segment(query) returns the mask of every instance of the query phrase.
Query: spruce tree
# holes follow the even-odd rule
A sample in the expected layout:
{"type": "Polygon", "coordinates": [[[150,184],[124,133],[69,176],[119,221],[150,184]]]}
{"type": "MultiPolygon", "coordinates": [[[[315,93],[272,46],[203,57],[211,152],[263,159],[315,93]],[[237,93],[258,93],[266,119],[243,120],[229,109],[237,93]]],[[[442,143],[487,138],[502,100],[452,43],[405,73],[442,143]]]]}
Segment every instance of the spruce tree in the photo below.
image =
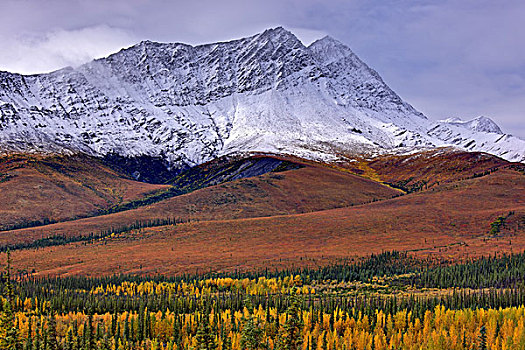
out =
{"type": "Polygon", "coordinates": [[[263,348],[262,341],[263,332],[262,327],[257,320],[250,311],[251,307],[251,303],[248,299],[245,303],[247,306],[249,313],[247,317],[243,315],[242,320],[242,330],[240,343],[242,349],[255,350],[263,348]]]}
{"type": "Polygon", "coordinates": [[[47,350],[48,338],[47,329],[44,328],[44,324],[42,321],[42,326],[41,330],[42,338],[40,344],[40,350],[47,350]]]}
{"type": "Polygon", "coordinates": [[[57,339],[56,322],[56,318],[54,314],[49,318],[48,325],[46,350],[55,350],[58,348],[57,339]]]}
{"type": "Polygon", "coordinates": [[[232,344],[231,337],[229,335],[225,335],[222,341],[223,341],[222,346],[222,350],[232,350],[232,344]]]}
{"type": "Polygon", "coordinates": [[[202,317],[199,323],[196,336],[197,344],[197,350],[216,350],[217,346],[209,324],[209,318],[206,314],[205,317],[202,317]]]}
{"type": "Polygon", "coordinates": [[[5,299],[3,303],[2,313],[0,316],[0,350],[14,350],[18,349],[19,336],[15,321],[15,316],[13,308],[14,302],[14,289],[11,280],[11,265],[10,252],[8,248],[7,253],[7,263],[4,276],[4,297],[5,299]]]}
{"type": "Polygon", "coordinates": [[[481,350],[487,350],[486,328],[485,326],[484,326],[482,326],[479,331],[478,341],[479,341],[478,349],[481,350]]]}
{"type": "Polygon", "coordinates": [[[95,350],[96,348],[94,333],[93,324],[93,317],[91,313],[90,313],[88,317],[88,319],[84,325],[84,349],[87,350],[95,350]]]}
{"type": "Polygon", "coordinates": [[[302,348],[302,333],[301,335],[303,324],[300,312],[300,301],[296,294],[295,286],[291,291],[291,295],[288,299],[289,306],[286,312],[287,319],[279,336],[278,341],[278,346],[279,350],[298,350],[302,348]]]}
{"type": "Polygon", "coordinates": [[[137,334],[137,339],[140,343],[141,342],[144,340],[144,325],[145,321],[144,314],[144,305],[142,301],[139,307],[138,321],[137,334]]]}
{"type": "Polygon", "coordinates": [[[78,329],[78,325],[76,321],[74,321],[72,326],[73,340],[73,346],[72,350],[80,350],[81,348],[81,339],[79,338],[78,329]]]}
{"type": "Polygon", "coordinates": [[[38,317],[37,320],[35,327],[35,337],[33,343],[33,350],[39,350],[40,348],[40,343],[41,339],[40,335],[39,324],[38,317]]]}
{"type": "Polygon", "coordinates": [[[123,337],[125,341],[129,341],[130,339],[130,335],[129,318],[129,312],[126,316],[126,318],[124,324],[123,337]]]}
{"type": "Polygon", "coordinates": [[[28,335],[26,341],[24,345],[24,350],[32,350],[33,348],[32,329],[32,317],[29,317],[28,322],[28,335]]]}
{"type": "Polygon", "coordinates": [[[69,327],[66,336],[65,345],[64,343],[65,349],[66,350],[73,350],[74,347],[73,342],[74,342],[73,333],[72,327],[69,327]]]}
{"type": "Polygon", "coordinates": [[[174,317],[173,325],[172,330],[172,336],[175,343],[178,343],[180,340],[180,334],[181,326],[179,320],[179,318],[177,314],[175,314],[174,317]]]}
{"type": "Polygon", "coordinates": [[[102,324],[97,322],[95,337],[95,341],[102,339],[103,335],[102,324]]]}

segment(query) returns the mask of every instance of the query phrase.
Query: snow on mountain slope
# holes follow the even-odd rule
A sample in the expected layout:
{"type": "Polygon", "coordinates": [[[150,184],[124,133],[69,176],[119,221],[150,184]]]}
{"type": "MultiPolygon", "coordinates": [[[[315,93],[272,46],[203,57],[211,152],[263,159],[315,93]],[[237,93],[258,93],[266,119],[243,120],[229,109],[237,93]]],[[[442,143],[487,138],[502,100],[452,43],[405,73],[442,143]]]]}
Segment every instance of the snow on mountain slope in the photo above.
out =
{"type": "Polygon", "coordinates": [[[508,134],[504,134],[498,126],[489,118],[481,116],[470,120],[464,121],[458,118],[450,118],[445,120],[439,121],[429,128],[428,134],[450,144],[469,151],[481,151],[497,155],[508,160],[522,162],[525,160],[525,140],[508,134]]]}
{"type": "Polygon", "coordinates": [[[433,123],[394,93],[382,80],[378,74],[359,59],[348,47],[329,37],[321,39],[306,47],[291,33],[282,28],[275,28],[251,37],[227,42],[196,46],[177,43],[157,43],[146,41],[105,58],[93,61],[77,68],[66,68],[52,73],[27,76],[0,71],[0,151],[81,152],[98,156],[114,153],[125,156],[151,155],[164,157],[174,165],[195,165],[224,154],[251,151],[291,154],[314,159],[334,159],[342,153],[374,153],[416,147],[432,147],[452,144],[463,147],[474,139],[477,148],[513,160],[523,161],[525,157],[525,141],[509,136],[497,140],[480,129],[447,122],[433,123]]]}

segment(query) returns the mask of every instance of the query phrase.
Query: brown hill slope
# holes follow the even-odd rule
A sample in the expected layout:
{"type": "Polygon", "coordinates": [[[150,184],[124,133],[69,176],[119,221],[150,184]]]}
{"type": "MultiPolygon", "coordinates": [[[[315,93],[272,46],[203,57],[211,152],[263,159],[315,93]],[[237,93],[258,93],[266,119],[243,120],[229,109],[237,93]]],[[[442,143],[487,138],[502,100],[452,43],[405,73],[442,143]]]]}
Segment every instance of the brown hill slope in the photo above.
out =
{"type": "Polygon", "coordinates": [[[38,274],[64,274],[161,273],[170,274],[207,269],[222,270],[287,266],[323,263],[351,256],[360,256],[391,249],[416,251],[420,254],[433,254],[454,258],[505,251],[522,251],[525,247],[525,174],[511,169],[502,169],[488,175],[436,186],[429,190],[387,200],[357,206],[299,214],[247,219],[195,222],[174,226],[168,226],[125,234],[94,244],[76,244],[14,253],[15,266],[30,270],[35,269],[38,274]],[[499,215],[506,216],[508,224],[498,236],[489,235],[490,225],[499,215]]]}
{"type": "Polygon", "coordinates": [[[0,229],[24,222],[48,219],[57,221],[86,215],[122,202],[139,198],[150,192],[166,188],[166,185],[154,185],[130,180],[103,165],[99,160],[85,156],[53,156],[47,157],[31,155],[12,155],[0,157],[0,229]]]}
{"type": "Polygon", "coordinates": [[[498,157],[484,153],[476,152],[465,152],[450,148],[439,148],[406,155],[387,155],[370,159],[358,159],[342,166],[356,173],[390,184],[407,192],[411,192],[429,188],[439,183],[456,181],[473,177],[485,175],[500,168],[513,164],[498,157]]]}
{"type": "Polygon", "coordinates": [[[216,220],[233,219],[301,213],[355,205],[389,198],[399,195],[399,191],[362,177],[339,171],[320,165],[305,163],[303,168],[279,172],[274,172],[250,178],[242,179],[202,189],[183,195],[167,199],[151,205],[117,213],[38,227],[4,232],[0,232],[0,245],[24,242],[30,242],[40,238],[56,235],[72,236],[85,235],[131,224],[138,220],[143,221],[170,218],[179,218],[183,220],[216,220]]]}

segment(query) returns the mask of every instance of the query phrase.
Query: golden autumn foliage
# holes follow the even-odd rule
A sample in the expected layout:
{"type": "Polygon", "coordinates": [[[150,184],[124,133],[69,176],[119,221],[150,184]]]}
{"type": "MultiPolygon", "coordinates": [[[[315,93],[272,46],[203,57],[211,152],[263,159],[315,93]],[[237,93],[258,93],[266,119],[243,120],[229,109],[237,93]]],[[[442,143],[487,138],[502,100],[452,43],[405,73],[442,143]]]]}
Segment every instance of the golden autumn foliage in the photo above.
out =
{"type": "MultiPolygon", "coordinates": [[[[347,312],[337,310],[332,314],[303,310],[301,314],[303,326],[301,333],[303,350],[333,350],[354,349],[358,350],[415,349],[457,350],[470,349],[477,346],[479,329],[484,325],[487,330],[487,343],[489,350],[525,349],[525,307],[514,307],[502,309],[478,309],[448,310],[438,305],[433,311],[427,311],[422,319],[414,318],[409,311],[403,310],[393,314],[386,314],[382,311],[376,311],[374,320],[365,315],[350,316],[347,312]]],[[[109,340],[112,349],[126,348],[151,349],[190,349],[196,345],[196,334],[199,322],[207,322],[219,349],[223,350],[226,337],[231,345],[231,349],[241,349],[239,340],[243,329],[243,316],[250,314],[255,317],[263,331],[263,343],[268,345],[271,350],[275,348],[276,336],[286,321],[288,315],[279,312],[274,308],[264,309],[260,305],[249,311],[245,308],[243,312],[227,310],[215,314],[213,310],[208,314],[198,312],[191,314],[176,314],[169,310],[162,312],[148,312],[144,319],[147,324],[141,324],[141,316],[136,312],[124,312],[115,316],[109,313],[93,315],[91,329],[97,330],[94,339],[101,348],[104,339],[109,340]],[[140,341],[137,337],[143,327],[148,327],[152,335],[140,341]]],[[[89,317],[83,313],[68,313],[56,316],[57,323],[56,327],[57,337],[62,349],[67,347],[66,340],[68,331],[75,328],[74,338],[84,339],[89,317]]],[[[37,315],[32,312],[18,312],[16,316],[21,338],[27,339],[29,322],[33,325],[31,339],[37,337],[35,325],[40,325],[44,330],[49,324],[49,317],[41,314],[37,315]]]]}

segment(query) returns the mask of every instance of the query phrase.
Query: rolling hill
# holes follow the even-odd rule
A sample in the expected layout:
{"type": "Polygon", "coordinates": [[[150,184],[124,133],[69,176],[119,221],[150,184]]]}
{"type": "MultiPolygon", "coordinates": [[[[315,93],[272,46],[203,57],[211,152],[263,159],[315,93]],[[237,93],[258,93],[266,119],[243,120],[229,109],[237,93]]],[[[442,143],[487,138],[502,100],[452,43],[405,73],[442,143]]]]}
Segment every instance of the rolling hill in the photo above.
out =
{"type": "MultiPolygon", "coordinates": [[[[192,213],[191,221],[185,223],[132,230],[99,240],[14,252],[15,263],[39,274],[109,274],[113,273],[172,274],[200,271],[225,271],[325,264],[338,260],[394,249],[437,258],[458,260],[474,256],[524,250],[525,245],[525,177],[522,166],[506,162],[493,169],[498,160],[480,162],[486,167],[468,161],[462,165],[473,164],[472,172],[479,175],[446,181],[400,196],[401,192],[361,176],[350,175],[347,170],[305,163],[301,168],[241,179],[205,188],[134,210],[40,227],[2,233],[2,242],[9,242],[13,236],[23,240],[53,234],[81,234],[138,220],[178,213],[192,213]],[[505,223],[497,233],[491,233],[491,224],[502,216],[505,223]]],[[[454,155],[455,163],[463,157],[454,155]]],[[[444,166],[442,171],[449,173],[448,167],[444,166]]],[[[407,174],[403,166],[399,173],[407,174]]]]}
{"type": "Polygon", "coordinates": [[[91,215],[115,205],[143,197],[147,195],[167,188],[169,186],[150,184],[131,180],[104,165],[99,159],[82,155],[72,156],[51,156],[25,155],[16,154],[0,157],[0,191],[2,200],[0,202],[0,229],[6,229],[13,226],[27,225],[71,219],[91,215]]]}
{"type": "MultiPolygon", "coordinates": [[[[254,177],[238,179],[196,190],[189,193],[171,197],[149,205],[115,213],[31,228],[0,232],[0,244],[6,245],[32,241],[51,236],[80,236],[129,225],[139,221],[145,222],[158,219],[176,218],[185,221],[198,221],[222,219],[234,219],[302,213],[361,204],[393,197],[401,194],[401,192],[374,181],[325,166],[309,162],[302,162],[300,168],[282,171],[274,171],[254,177]]],[[[224,165],[220,165],[218,173],[223,173],[224,165]]],[[[209,163],[206,174],[210,174],[209,163]]]]}

